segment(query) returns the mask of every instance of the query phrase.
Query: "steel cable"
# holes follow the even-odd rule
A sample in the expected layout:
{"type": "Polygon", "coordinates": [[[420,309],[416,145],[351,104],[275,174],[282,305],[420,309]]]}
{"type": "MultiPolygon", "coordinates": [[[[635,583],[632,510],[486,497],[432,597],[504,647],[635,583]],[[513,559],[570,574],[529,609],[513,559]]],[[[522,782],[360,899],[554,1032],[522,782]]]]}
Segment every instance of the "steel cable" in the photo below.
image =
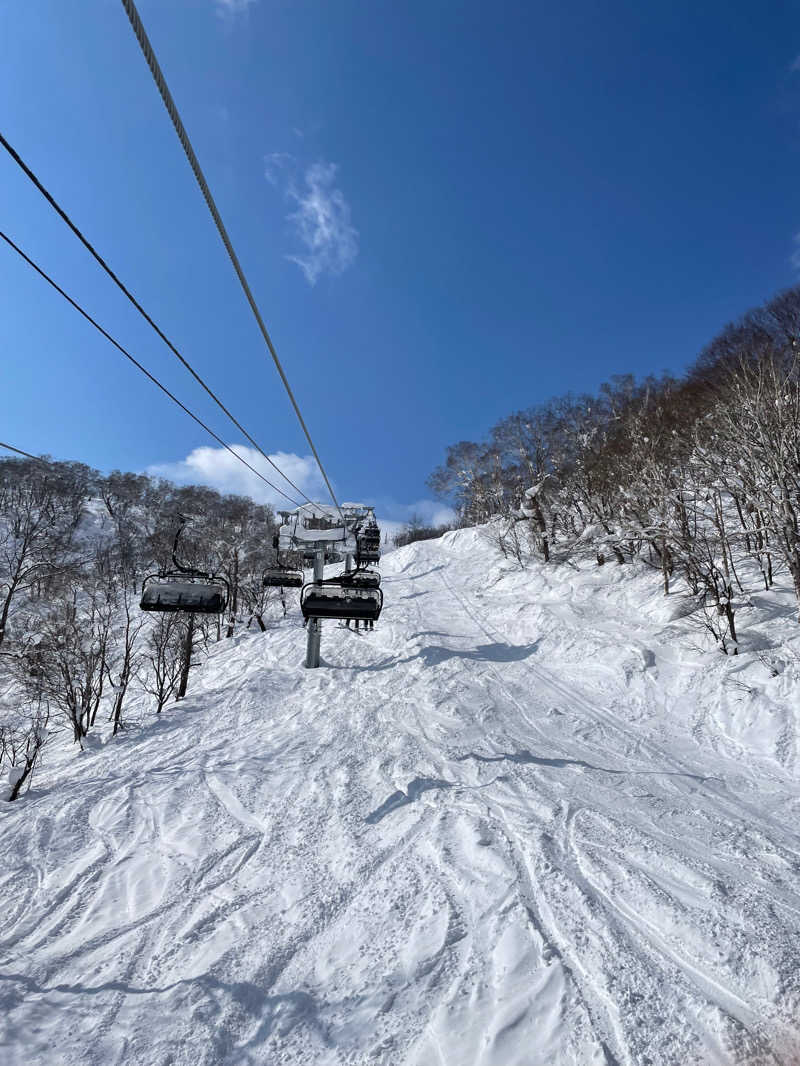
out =
{"type": "Polygon", "coordinates": [[[307,502],[312,503],[308,496],[290,479],[250,435],[215,394],[173,344],[72,220],[4,136],[0,132],[0,143],[75,235],[182,364],[256,450],[286,481],[307,502]]]}
{"type": "Polygon", "coordinates": [[[1,448],[25,457],[32,460],[46,464],[47,461],[1,441],[0,443],[0,448],[1,448]]]}
{"type": "Polygon", "coordinates": [[[0,230],[0,237],[30,266],[76,310],[109,341],[154,384],[210,435],[217,442],[260,479],[280,495],[296,506],[301,506],[298,501],[293,499],[266,478],[241,456],[188,408],[109,333],[39,266],[6,234],[0,230]]]}
{"type": "Polygon", "coordinates": [[[299,421],[334,504],[340,510],[338,502],[280,361],[213,198],[182,121],[133,0],[121,0],[138,42],[191,167],[261,332],[299,421]]]}

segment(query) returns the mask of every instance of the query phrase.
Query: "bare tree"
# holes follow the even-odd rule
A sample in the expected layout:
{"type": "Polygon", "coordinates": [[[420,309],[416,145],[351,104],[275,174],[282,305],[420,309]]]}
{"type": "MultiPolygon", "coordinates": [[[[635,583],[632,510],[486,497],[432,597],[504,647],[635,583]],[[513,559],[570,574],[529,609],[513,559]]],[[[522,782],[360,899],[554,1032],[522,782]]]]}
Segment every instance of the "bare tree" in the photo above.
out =
{"type": "Polygon", "coordinates": [[[140,636],[145,622],[132,598],[131,590],[123,586],[115,599],[118,620],[112,631],[109,661],[106,665],[107,675],[114,692],[114,700],[111,716],[113,724],[113,734],[117,733],[122,726],[122,714],[125,697],[131,681],[137,674],[142,654],[139,649],[140,636]]]}
{"type": "Polygon", "coordinates": [[[147,634],[144,658],[150,669],[141,668],[139,676],[142,687],[156,698],[156,713],[160,714],[164,706],[176,691],[181,674],[183,639],[183,622],[177,614],[160,614],[147,634]]]}
{"type": "Polygon", "coordinates": [[[48,714],[46,705],[33,709],[29,715],[21,714],[16,722],[7,722],[0,726],[0,770],[8,768],[7,777],[10,789],[7,799],[12,802],[17,799],[26,785],[30,788],[34,772],[41,760],[44,748],[48,739],[48,714]]]}
{"type": "Polygon", "coordinates": [[[65,596],[57,600],[42,622],[39,640],[24,662],[21,680],[26,691],[37,701],[46,700],[50,706],[62,714],[71,727],[74,741],[81,743],[95,720],[104,689],[110,635],[114,611],[113,606],[96,588],[74,590],[71,598],[65,596]]]}
{"type": "Polygon", "coordinates": [[[42,585],[58,575],[64,576],[74,564],[73,537],[85,498],[86,486],[52,474],[49,469],[38,464],[7,460],[0,463],[3,475],[0,497],[0,646],[4,641],[13,604],[22,594],[41,593],[42,585]]]}

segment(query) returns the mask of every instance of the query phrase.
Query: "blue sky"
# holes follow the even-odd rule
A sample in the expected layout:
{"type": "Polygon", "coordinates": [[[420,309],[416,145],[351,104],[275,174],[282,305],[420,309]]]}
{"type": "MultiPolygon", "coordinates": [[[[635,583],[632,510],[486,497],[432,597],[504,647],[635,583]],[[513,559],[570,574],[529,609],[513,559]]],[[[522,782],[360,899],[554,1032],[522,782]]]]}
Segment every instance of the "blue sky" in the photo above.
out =
{"type": "MultiPolygon", "coordinates": [[[[799,278],[800,8],[796,3],[575,3],[353,0],[140,0],[139,9],[321,454],[342,498],[374,500],[385,515],[401,520],[414,505],[433,517],[424,480],[452,441],[480,438],[499,417],[557,394],[594,388],[613,373],[682,370],[723,323],[799,278]]],[[[38,0],[0,8],[0,91],[3,132],[261,445],[283,455],[312,494],[318,489],[302,437],[118,0],[38,0]]],[[[0,247],[0,440],[108,469],[155,469],[241,491],[249,487],[188,419],[166,401],[8,250],[0,247]]],[[[0,153],[0,225],[227,440],[241,442],[4,153],[0,153]]]]}

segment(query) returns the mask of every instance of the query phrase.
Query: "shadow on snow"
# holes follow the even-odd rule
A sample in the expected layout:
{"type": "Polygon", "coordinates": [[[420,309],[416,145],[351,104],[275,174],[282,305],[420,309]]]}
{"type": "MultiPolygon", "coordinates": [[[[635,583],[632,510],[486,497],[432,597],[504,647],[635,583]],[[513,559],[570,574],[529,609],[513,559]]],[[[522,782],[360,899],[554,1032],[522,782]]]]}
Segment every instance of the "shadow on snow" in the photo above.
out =
{"type": "Polygon", "coordinates": [[[454,659],[502,663],[522,661],[537,651],[539,641],[532,644],[519,646],[497,643],[482,645],[472,649],[455,649],[439,645],[427,645],[413,655],[401,659],[393,658],[375,665],[363,667],[362,669],[376,671],[391,669],[420,659],[428,667],[437,666],[454,659]]]}

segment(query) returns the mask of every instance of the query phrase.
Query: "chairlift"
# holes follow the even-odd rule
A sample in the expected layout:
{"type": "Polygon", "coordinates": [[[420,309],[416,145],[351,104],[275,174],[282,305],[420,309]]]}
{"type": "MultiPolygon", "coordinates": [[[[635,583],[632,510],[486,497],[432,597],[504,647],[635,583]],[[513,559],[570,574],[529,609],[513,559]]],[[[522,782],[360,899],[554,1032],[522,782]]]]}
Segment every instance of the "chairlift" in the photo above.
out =
{"type": "Polygon", "coordinates": [[[374,589],[380,588],[381,582],[381,575],[377,570],[365,569],[361,568],[341,574],[334,580],[347,587],[374,589]]]}
{"type": "Polygon", "coordinates": [[[180,523],[174,539],[172,557],[175,571],[163,571],[156,575],[150,575],[143,581],[140,608],[145,611],[217,614],[224,611],[229,601],[229,587],[224,579],[197,569],[182,565],[176,557],[178,542],[187,520],[185,516],[180,516],[180,523]]]}
{"type": "Polygon", "coordinates": [[[291,568],[277,564],[274,564],[266,569],[263,576],[263,588],[302,588],[304,581],[304,576],[302,570],[291,568]]]}
{"type": "Polygon", "coordinates": [[[376,522],[372,520],[363,529],[356,532],[356,561],[359,566],[364,563],[377,563],[381,556],[380,530],[376,522]]]}
{"type": "Polygon", "coordinates": [[[356,550],[355,557],[356,561],[359,566],[369,563],[377,563],[381,560],[381,555],[380,551],[373,551],[364,548],[359,545],[356,550]]]}
{"type": "Polygon", "coordinates": [[[303,588],[301,594],[301,610],[305,619],[328,619],[366,621],[374,622],[378,620],[383,604],[383,595],[380,589],[361,588],[343,585],[338,579],[332,579],[324,583],[307,583],[303,588]]]}
{"type": "Polygon", "coordinates": [[[360,568],[366,564],[375,564],[379,562],[381,558],[381,553],[379,548],[373,548],[363,542],[360,536],[357,541],[355,556],[356,564],[360,568]]]}
{"type": "Polygon", "coordinates": [[[221,580],[192,579],[180,572],[167,572],[163,574],[148,576],[143,584],[140,606],[143,611],[217,614],[224,611],[228,600],[227,585],[221,580]]]}

